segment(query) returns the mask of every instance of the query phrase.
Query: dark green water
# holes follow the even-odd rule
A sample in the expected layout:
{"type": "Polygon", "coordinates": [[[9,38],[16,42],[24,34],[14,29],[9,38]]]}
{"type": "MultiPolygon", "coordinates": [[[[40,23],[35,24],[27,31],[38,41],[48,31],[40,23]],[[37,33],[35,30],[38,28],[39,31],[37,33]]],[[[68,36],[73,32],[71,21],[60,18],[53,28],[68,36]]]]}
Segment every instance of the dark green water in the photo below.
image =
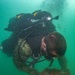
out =
{"type": "MultiPolygon", "coordinates": [[[[19,13],[23,13],[32,12],[39,9],[46,10],[52,13],[53,16],[59,15],[60,17],[61,18],[57,21],[53,21],[53,22],[57,28],[57,32],[58,31],[64,35],[67,41],[68,48],[67,49],[66,55],[68,62],[68,68],[70,69],[71,73],[71,75],[75,75],[75,43],[74,45],[75,41],[75,0],[11,0],[13,1],[9,0],[0,0],[0,44],[4,39],[8,38],[11,33],[4,30],[4,28],[6,28],[8,24],[9,19],[19,13]]],[[[17,69],[13,63],[12,58],[11,56],[11,58],[9,57],[0,50],[0,75],[29,75],[24,72],[22,72],[18,70],[17,69]]],[[[47,61],[46,61],[36,64],[36,68],[40,71],[41,71],[45,68],[48,67],[49,62],[47,61]]],[[[53,67],[60,68],[60,66],[57,60],[56,59],[52,66],[53,67]]]]}

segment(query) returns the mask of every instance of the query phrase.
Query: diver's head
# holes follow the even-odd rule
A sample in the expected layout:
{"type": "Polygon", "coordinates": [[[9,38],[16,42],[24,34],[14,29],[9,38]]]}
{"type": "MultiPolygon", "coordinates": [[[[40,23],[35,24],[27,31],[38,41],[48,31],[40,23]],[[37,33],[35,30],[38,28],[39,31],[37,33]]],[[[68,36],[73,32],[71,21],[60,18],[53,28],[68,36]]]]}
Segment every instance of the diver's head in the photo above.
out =
{"type": "Polygon", "coordinates": [[[45,36],[42,40],[42,49],[45,54],[50,58],[51,57],[63,56],[65,54],[67,46],[66,43],[66,41],[63,35],[57,32],[51,32],[49,35],[45,36]]]}

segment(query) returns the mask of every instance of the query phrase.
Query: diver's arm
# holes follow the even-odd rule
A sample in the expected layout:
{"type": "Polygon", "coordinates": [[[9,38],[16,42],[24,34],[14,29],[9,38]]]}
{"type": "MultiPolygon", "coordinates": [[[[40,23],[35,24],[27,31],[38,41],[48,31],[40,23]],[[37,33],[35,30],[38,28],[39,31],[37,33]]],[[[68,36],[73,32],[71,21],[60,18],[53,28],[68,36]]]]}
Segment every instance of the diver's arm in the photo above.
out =
{"type": "Polygon", "coordinates": [[[29,57],[24,55],[24,59],[22,61],[19,50],[21,49],[17,46],[14,52],[14,54],[13,59],[14,63],[18,69],[28,73],[31,75],[38,75],[38,71],[34,69],[29,67],[26,63],[26,62],[28,58],[29,57]]]}
{"type": "Polygon", "coordinates": [[[62,57],[58,57],[58,60],[60,65],[62,69],[61,73],[63,73],[67,75],[70,75],[70,70],[68,68],[67,64],[67,60],[65,56],[60,56],[62,57]]]}
{"type": "Polygon", "coordinates": [[[37,70],[36,70],[32,68],[31,68],[25,64],[25,62],[21,60],[17,52],[16,54],[15,52],[14,57],[14,63],[18,69],[28,73],[31,75],[38,75],[38,74],[37,70]]]}
{"type": "Polygon", "coordinates": [[[65,56],[60,56],[62,57],[58,57],[58,60],[60,65],[62,69],[66,69],[67,67],[67,60],[65,56]]]}

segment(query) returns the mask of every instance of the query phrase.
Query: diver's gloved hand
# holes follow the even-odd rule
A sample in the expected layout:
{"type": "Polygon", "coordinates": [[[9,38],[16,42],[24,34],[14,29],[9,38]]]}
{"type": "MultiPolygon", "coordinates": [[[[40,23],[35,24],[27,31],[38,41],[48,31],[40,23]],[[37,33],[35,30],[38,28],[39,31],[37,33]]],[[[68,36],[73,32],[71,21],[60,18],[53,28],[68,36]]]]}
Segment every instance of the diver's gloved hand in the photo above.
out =
{"type": "Polygon", "coordinates": [[[61,75],[70,75],[70,70],[68,69],[62,69],[61,71],[61,75]]]}

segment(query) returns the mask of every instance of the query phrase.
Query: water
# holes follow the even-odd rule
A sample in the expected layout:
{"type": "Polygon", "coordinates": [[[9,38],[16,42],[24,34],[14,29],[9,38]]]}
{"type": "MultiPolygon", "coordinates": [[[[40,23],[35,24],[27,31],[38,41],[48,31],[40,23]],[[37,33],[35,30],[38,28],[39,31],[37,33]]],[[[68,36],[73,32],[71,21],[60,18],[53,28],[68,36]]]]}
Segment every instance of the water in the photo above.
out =
{"type": "MultiPolygon", "coordinates": [[[[57,21],[53,21],[53,22],[57,28],[57,32],[58,31],[64,35],[67,41],[68,46],[67,50],[66,55],[68,62],[68,66],[71,72],[71,75],[75,75],[75,57],[74,59],[75,55],[75,48],[74,44],[75,40],[74,37],[75,39],[75,32],[74,34],[75,30],[75,0],[11,0],[13,1],[9,0],[0,0],[0,43],[4,40],[8,38],[10,36],[11,32],[8,32],[3,29],[6,28],[8,24],[9,19],[19,13],[25,13],[32,12],[36,10],[43,9],[41,10],[46,10],[52,13],[53,16],[59,15],[60,17],[61,18],[57,21]]],[[[10,58],[0,50],[0,75],[28,75],[27,73],[20,71],[16,68],[12,60],[13,60],[12,57],[10,58]]],[[[37,64],[36,63],[36,68],[40,70],[41,72],[46,66],[47,68],[49,63],[48,61],[44,61],[42,65],[42,62],[37,64]],[[40,67],[41,65],[41,69],[40,67]]],[[[57,60],[54,61],[56,62],[54,62],[52,67],[55,67],[60,68],[60,67],[57,60]]]]}

